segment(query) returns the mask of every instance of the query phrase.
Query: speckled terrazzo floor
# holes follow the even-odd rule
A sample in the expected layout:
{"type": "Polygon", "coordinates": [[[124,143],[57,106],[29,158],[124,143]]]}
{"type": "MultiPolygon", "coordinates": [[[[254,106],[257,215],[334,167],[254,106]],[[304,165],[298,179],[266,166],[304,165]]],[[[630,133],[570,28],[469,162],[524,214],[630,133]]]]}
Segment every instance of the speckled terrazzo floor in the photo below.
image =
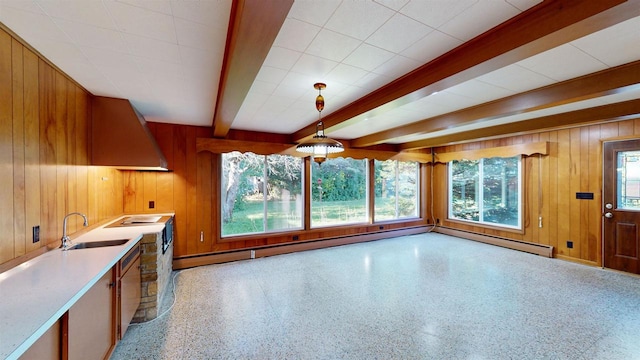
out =
{"type": "MultiPolygon", "coordinates": [[[[640,359],[640,278],[614,272],[432,233],[191,269],[176,273],[175,283],[176,303],[165,315],[150,323],[131,327],[114,352],[112,359],[573,359],[640,359]]],[[[173,297],[169,293],[162,306],[167,308],[173,297]]]]}

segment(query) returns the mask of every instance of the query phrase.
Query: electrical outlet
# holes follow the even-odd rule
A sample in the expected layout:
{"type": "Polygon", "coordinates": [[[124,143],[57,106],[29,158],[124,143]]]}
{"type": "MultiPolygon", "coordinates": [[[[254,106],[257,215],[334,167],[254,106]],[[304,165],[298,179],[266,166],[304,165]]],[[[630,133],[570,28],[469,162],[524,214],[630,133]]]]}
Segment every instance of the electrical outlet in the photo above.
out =
{"type": "Polygon", "coordinates": [[[440,219],[438,217],[436,220],[436,224],[439,224],[440,223],[440,219]]]}
{"type": "Polygon", "coordinates": [[[299,236],[297,235],[293,235],[292,238],[292,240],[297,241],[295,240],[299,240],[299,236]]]}
{"type": "Polygon", "coordinates": [[[380,225],[382,226],[379,226],[379,230],[384,230],[384,226],[380,225]]]}
{"type": "Polygon", "coordinates": [[[33,226],[32,231],[32,242],[35,243],[39,242],[40,240],[40,229],[38,224],[37,226],[33,226]]]}
{"type": "Polygon", "coordinates": [[[255,250],[251,250],[250,253],[250,257],[251,259],[255,259],[255,250]]]}
{"type": "Polygon", "coordinates": [[[573,249],[573,241],[567,241],[567,248],[571,249],[572,247],[573,249]]]}
{"type": "Polygon", "coordinates": [[[151,209],[155,208],[155,201],[149,201],[149,208],[151,209]]]}

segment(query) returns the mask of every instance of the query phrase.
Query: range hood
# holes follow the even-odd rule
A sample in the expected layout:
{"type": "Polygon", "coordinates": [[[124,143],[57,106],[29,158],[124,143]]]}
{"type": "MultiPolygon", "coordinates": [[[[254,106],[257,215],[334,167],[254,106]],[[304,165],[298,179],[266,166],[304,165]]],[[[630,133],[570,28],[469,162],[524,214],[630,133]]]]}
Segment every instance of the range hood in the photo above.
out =
{"type": "Polygon", "coordinates": [[[151,170],[167,170],[167,162],[156,141],[147,126],[144,118],[132,105],[128,100],[107,97],[93,96],[92,101],[91,152],[92,156],[92,165],[108,166],[120,169],[151,170]]]}

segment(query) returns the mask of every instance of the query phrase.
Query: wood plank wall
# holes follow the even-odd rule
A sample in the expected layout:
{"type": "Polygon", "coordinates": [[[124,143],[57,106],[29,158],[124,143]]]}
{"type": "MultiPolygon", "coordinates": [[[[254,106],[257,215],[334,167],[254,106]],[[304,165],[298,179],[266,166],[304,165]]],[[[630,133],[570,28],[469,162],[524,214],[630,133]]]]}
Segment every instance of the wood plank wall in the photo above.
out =
{"type": "MultiPolygon", "coordinates": [[[[170,172],[124,171],[124,213],[150,213],[166,211],[176,211],[174,255],[179,257],[216,252],[245,249],[253,247],[340,236],[375,232],[380,230],[378,225],[363,225],[342,227],[335,229],[316,229],[278,234],[244,236],[240,238],[231,239],[219,239],[219,191],[218,156],[205,151],[197,154],[195,143],[198,137],[211,137],[211,128],[154,123],[148,123],[148,127],[155,137],[167,160],[170,172]],[[149,201],[154,201],[155,208],[149,208],[149,201]],[[299,239],[293,240],[294,234],[299,239]]],[[[383,225],[385,230],[424,225],[423,219],[383,225]]],[[[426,178],[426,166],[422,176],[426,178]]]]}
{"type": "MultiPolygon", "coordinates": [[[[0,28],[0,264],[58,244],[62,233],[62,220],[67,213],[78,211],[88,215],[90,225],[123,213],[122,174],[117,170],[89,166],[90,94],[50,65],[12,36],[0,28]],[[40,225],[40,242],[33,244],[32,239],[32,227],[40,225]]],[[[69,234],[82,227],[81,217],[72,217],[69,222],[69,234]]]]}
{"type": "Polygon", "coordinates": [[[540,157],[535,155],[524,160],[524,198],[523,217],[524,231],[520,233],[475,226],[459,222],[447,220],[447,167],[443,163],[435,166],[434,212],[444,226],[461,230],[554,246],[554,256],[595,265],[601,265],[601,257],[602,151],[601,147],[602,141],[640,136],[640,120],[626,120],[553,131],[548,131],[530,135],[514,136],[496,140],[483,141],[437,148],[436,153],[484,148],[543,141],[550,141],[550,155],[540,157]],[[576,192],[593,192],[594,200],[576,200],[576,192]],[[567,248],[567,241],[573,241],[573,248],[567,248]],[[542,217],[542,227],[539,227],[538,217],[542,217]]]}
{"type": "MultiPolygon", "coordinates": [[[[483,227],[447,220],[447,170],[444,164],[434,166],[434,184],[433,195],[434,217],[444,226],[477,233],[554,246],[554,256],[595,265],[601,262],[601,141],[640,135],[640,120],[626,120],[505,138],[436,148],[437,153],[485,148],[544,141],[550,142],[550,153],[547,157],[535,155],[524,159],[524,184],[523,231],[519,232],[483,227]],[[594,200],[576,200],[575,192],[594,192],[594,200]],[[573,241],[573,248],[567,248],[567,240],[573,241]],[[542,217],[542,227],[538,227],[538,217],[542,217]]],[[[176,214],[176,257],[280,243],[291,242],[291,234],[266,238],[255,237],[229,242],[218,238],[217,171],[217,157],[206,153],[196,153],[194,144],[196,137],[209,137],[211,129],[176,125],[149,123],[149,127],[154,134],[169,163],[170,173],[127,171],[124,176],[124,206],[127,213],[167,211],[174,210],[176,214]],[[155,210],[148,207],[148,200],[155,200],[155,210]]],[[[344,229],[317,229],[298,233],[301,240],[377,231],[376,226],[361,226],[344,229]]],[[[401,223],[388,226],[387,229],[418,225],[418,223],[401,223]]],[[[424,194],[429,198],[430,189],[423,183],[424,194]]],[[[428,198],[426,208],[430,207],[428,198]]]]}

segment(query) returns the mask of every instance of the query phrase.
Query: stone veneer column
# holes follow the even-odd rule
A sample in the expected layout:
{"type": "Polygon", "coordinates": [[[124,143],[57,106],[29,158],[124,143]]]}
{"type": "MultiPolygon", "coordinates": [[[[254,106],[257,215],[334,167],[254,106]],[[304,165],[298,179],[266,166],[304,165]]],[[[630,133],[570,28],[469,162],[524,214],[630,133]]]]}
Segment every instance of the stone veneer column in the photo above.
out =
{"type": "Polygon", "coordinates": [[[172,242],[164,254],[162,254],[162,232],[156,233],[145,234],[140,242],[141,250],[140,265],[141,263],[141,303],[132,321],[134,323],[144,322],[154,319],[158,316],[158,308],[164,295],[165,295],[171,275],[172,270],[173,244],[172,242]]]}

